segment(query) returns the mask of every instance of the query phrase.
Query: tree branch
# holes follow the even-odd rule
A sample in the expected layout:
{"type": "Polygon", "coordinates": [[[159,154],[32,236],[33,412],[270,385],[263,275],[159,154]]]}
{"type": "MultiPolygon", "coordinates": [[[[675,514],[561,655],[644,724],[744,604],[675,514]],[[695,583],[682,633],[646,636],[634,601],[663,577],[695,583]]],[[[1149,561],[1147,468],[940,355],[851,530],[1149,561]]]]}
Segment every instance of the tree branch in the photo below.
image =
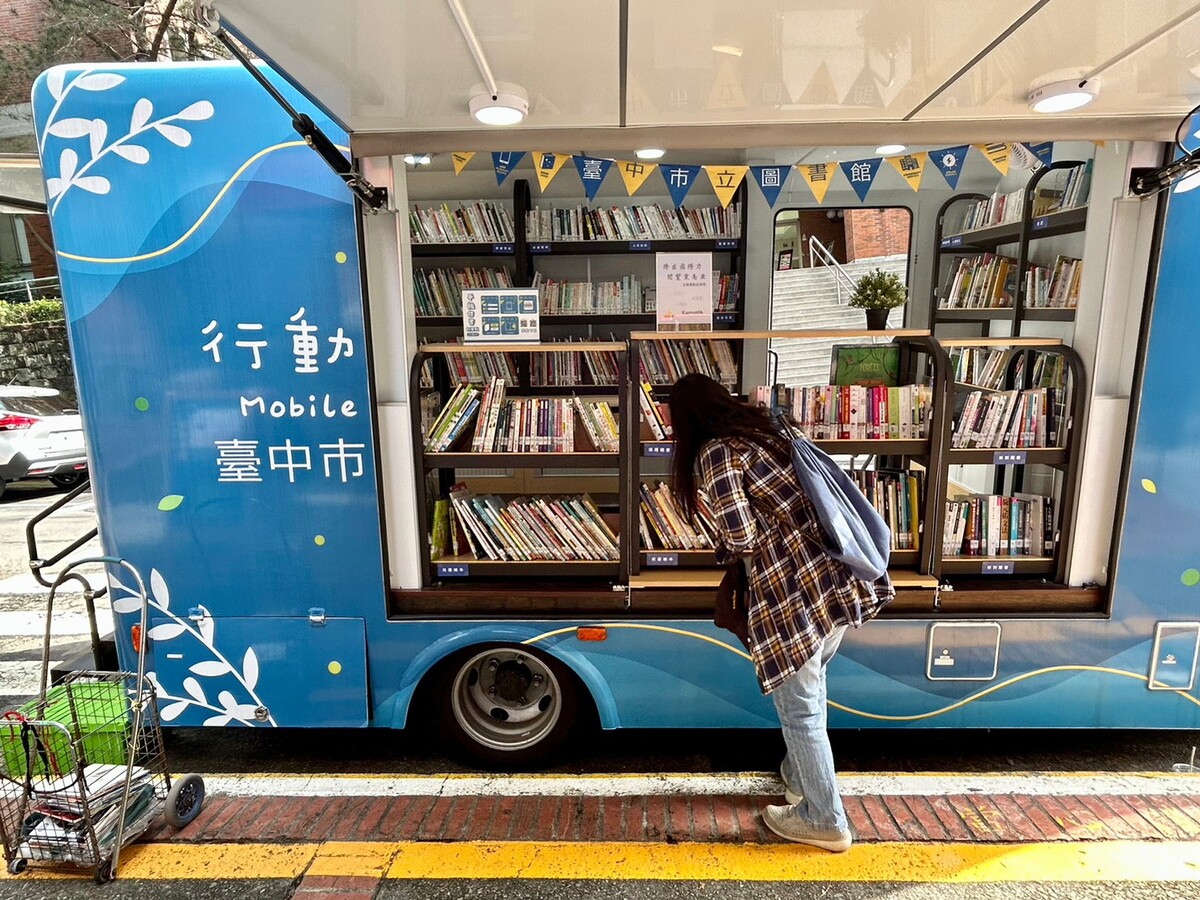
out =
{"type": "Polygon", "coordinates": [[[164,37],[171,23],[171,18],[178,1],[179,0],[169,0],[161,14],[157,29],[150,46],[149,53],[151,60],[156,60],[158,56],[164,37]]]}

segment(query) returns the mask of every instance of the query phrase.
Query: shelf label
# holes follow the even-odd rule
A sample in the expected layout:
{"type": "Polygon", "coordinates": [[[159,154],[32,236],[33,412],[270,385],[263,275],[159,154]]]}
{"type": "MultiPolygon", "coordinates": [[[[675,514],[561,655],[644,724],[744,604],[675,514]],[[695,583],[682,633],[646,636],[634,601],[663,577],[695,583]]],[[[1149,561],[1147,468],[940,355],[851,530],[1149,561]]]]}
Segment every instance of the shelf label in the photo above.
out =
{"type": "Polygon", "coordinates": [[[651,552],[646,554],[645,563],[646,567],[677,567],[679,564],[678,552],[651,552]]]}
{"type": "Polygon", "coordinates": [[[1027,462],[1027,454],[1026,450],[999,450],[994,453],[993,462],[994,465],[1025,465],[1027,462]]]}
{"type": "Polygon", "coordinates": [[[655,442],[651,443],[646,443],[643,447],[643,458],[669,458],[673,456],[673,442],[655,442]]]}
{"type": "Polygon", "coordinates": [[[735,325],[736,313],[732,312],[714,312],[713,316],[714,324],[729,325],[735,325]]]}
{"type": "Polygon", "coordinates": [[[1015,573],[1015,562],[1011,561],[995,561],[982,563],[981,574],[986,575],[1010,575],[1015,573]]]}
{"type": "Polygon", "coordinates": [[[738,239],[728,238],[720,238],[715,240],[715,249],[720,250],[734,250],[738,248],[738,239]]]}
{"type": "Polygon", "coordinates": [[[648,252],[652,250],[652,242],[643,240],[639,241],[631,241],[629,245],[629,250],[632,252],[648,252]]]}
{"type": "Polygon", "coordinates": [[[1049,217],[1040,217],[1033,220],[1033,229],[1036,230],[1047,228],[1049,224],[1049,217]]]}
{"type": "Polygon", "coordinates": [[[944,238],[941,243],[941,247],[945,248],[961,246],[963,242],[962,235],[958,235],[947,238],[944,238]]]}
{"type": "Polygon", "coordinates": [[[512,255],[515,251],[515,245],[512,243],[492,243],[492,253],[496,255],[512,255]]]}
{"type": "Polygon", "coordinates": [[[548,254],[552,252],[552,248],[550,243],[531,243],[528,248],[532,254],[548,254]]]}
{"type": "Polygon", "coordinates": [[[461,563],[442,563],[440,562],[436,564],[438,577],[469,577],[469,564],[461,563]]]}

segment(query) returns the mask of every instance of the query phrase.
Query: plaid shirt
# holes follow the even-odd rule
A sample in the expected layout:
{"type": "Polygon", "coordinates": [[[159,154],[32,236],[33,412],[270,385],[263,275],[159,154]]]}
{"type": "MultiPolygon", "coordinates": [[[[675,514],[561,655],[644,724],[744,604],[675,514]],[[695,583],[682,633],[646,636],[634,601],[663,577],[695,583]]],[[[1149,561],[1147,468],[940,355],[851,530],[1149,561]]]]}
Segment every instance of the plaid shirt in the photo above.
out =
{"type": "Polygon", "coordinates": [[[825,638],[839,625],[859,625],[875,616],[896,594],[886,575],[874,584],[858,578],[824,549],[824,537],[814,506],[803,491],[790,463],[783,465],[757,444],[737,438],[710,441],[702,448],[699,458],[701,484],[708,496],[715,515],[721,543],[717,551],[719,561],[749,554],[750,562],[749,649],[764,693],[770,693],[814,655],[825,638]]]}

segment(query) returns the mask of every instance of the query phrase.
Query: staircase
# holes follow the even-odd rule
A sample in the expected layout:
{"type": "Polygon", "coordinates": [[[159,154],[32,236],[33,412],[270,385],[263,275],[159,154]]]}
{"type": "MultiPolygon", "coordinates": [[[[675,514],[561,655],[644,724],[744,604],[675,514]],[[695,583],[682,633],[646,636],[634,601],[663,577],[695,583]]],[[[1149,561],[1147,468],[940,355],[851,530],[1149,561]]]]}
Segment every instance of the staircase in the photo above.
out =
{"type": "MultiPolygon", "coordinates": [[[[778,330],[819,329],[865,329],[865,313],[861,310],[847,306],[848,292],[844,285],[842,291],[842,305],[838,304],[836,270],[825,267],[795,269],[774,273],[771,328],[778,330]]],[[[776,383],[792,386],[828,383],[830,371],[830,351],[836,343],[863,343],[859,341],[774,340],[771,346],[780,359],[776,383]]],[[[876,267],[906,279],[907,255],[856,260],[841,267],[854,281],[876,267]]],[[[889,328],[902,326],[904,308],[893,310],[889,320],[889,328]]]]}

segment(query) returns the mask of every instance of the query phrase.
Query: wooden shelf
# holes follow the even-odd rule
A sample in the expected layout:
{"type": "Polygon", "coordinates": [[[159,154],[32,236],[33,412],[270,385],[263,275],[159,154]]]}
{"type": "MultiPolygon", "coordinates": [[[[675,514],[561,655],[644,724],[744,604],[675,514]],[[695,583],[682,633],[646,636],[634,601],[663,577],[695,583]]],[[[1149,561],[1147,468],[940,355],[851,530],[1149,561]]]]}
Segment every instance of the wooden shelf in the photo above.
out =
{"type": "MultiPolygon", "coordinates": [[[[710,588],[715,590],[724,576],[724,568],[716,569],[662,569],[646,571],[630,576],[628,587],[636,590],[670,588],[710,588]]],[[[936,589],[939,581],[933,576],[905,570],[889,570],[889,576],[895,588],[902,589],[936,589]]]]}
{"type": "Polygon", "coordinates": [[[863,329],[808,329],[804,330],[779,330],[757,331],[732,330],[722,331],[668,332],[632,332],[629,339],[636,341],[658,341],[688,339],[707,340],[725,339],[732,340],[773,339],[864,339],[868,338],[891,339],[898,337],[927,337],[932,334],[929,330],[917,329],[871,330],[863,329]]]}
{"type": "Polygon", "coordinates": [[[1049,321],[1072,322],[1076,320],[1076,308],[1056,308],[1026,307],[1022,314],[1027,321],[1049,321]]]}
{"type": "Polygon", "coordinates": [[[1025,464],[1064,465],[1068,462],[1068,450],[1064,448],[948,448],[947,459],[951,464],[961,464],[996,465],[995,458],[996,453],[1024,452],[1026,456],[1025,464]]]}
{"type": "Polygon", "coordinates": [[[1013,319],[1014,311],[1012,307],[993,308],[989,307],[963,308],[943,308],[939,307],[934,311],[937,321],[984,321],[1013,319]]]}
{"type": "Polygon", "coordinates": [[[418,345],[418,351],[427,353],[544,352],[564,352],[565,347],[577,352],[622,352],[627,348],[623,342],[601,342],[576,342],[573,346],[562,343],[542,342],[518,343],[478,343],[468,344],[446,343],[430,343],[418,345]]]}
{"type": "Polygon", "coordinates": [[[706,567],[710,568],[718,566],[714,549],[668,550],[653,550],[641,549],[641,567],[646,570],[697,567],[706,567]],[[666,557],[672,558],[676,561],[672,563],[662,562],[655,562],[655,558],[661,560],[666,557]]]}
{"type": "Polygon", "coordinates": [[[411,246],[412,256],[418,258],[481,256],[515,256],[515,242],[481,242],[459,243],[429,243],[413,242],[411,246]]]}
{"type": "Polygon", "coordinates": [[[616,240],[545,240],[530,238],[527,242],[530,254],[535,256],[554,255],[596,255],[668,252],[738,252],[741,248],[741,238],[727,237],[697,237],[691,238],[657,239],[636,238],[616,240]]]}
{"type": "Polygon", "coordinates": [[[553,452],[531,453],[487,452],[433,452],[424,454],[424,465],[427,470],[446,468],[494,468],[616,468],[619,464],[619,452],[553,452]]]}
{"type": "Polygon", "coordinates": [[[1013,574],[1018,575],[1051,574],[1055,568],[1055,561],[1052,557],[1029,556],[943,556],[941,560],[941,570],[944,575],[990,575],[1013,574]],[[988,571],[987,566],[1011,564],[1012,572],[988,571]]]}
{"type": "Polygon", "coordinates": [[[998,347],[1031,348],[1042,348],[1063,347],[1063,339],[1055,338],[1019,337],[995,337],[993,338],[959,338],[939,339],[939,343],[945,348],[998,347]]]}
{"type": "Polygon", "coordinates": [[[513,561],[478,560],[469,555],[438,558],[431,561],[434,577],[450,581],[478,576],[496,577],[501,576],[545,576],[562,575],[570,577],[587,576],[617,578],[621,568],[618,561],[592,560],[547,560],[513,561]],[[441,574],[442,568],[448,566],[466,566],[466,574],[441,574]]]}
{"type": "MultiPolygon", "coordinates": [[[[812,441],[816,446],[831,455],[927,456],[930,451],[930,442],[925,439],[823,440],[812,441]]],[[[674,443],[670,439],[661,441],[655,440],[641,440],[641,457],[650,459],[671,457],[672,453],[664,449],[660,452],[647,452],[648,446],[661,448],[674,443]]]]}

